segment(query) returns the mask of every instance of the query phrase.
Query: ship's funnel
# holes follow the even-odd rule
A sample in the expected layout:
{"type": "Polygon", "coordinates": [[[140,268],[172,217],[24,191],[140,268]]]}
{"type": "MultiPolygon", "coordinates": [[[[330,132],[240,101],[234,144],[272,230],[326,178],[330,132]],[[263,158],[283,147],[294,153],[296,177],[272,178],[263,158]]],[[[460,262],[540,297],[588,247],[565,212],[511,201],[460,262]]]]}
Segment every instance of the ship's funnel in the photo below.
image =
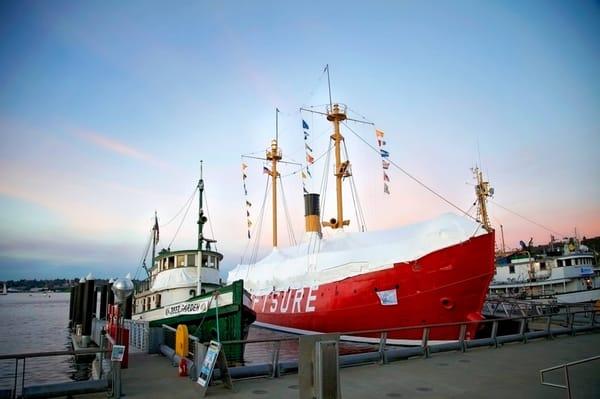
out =
{"type": "Polygon", "coordinates": [[[314,232],[321,233],[320,218],[320,195],[316,193],[310,193],[304,194],[305,214],[305,228],[306,232],[314,232]]]}

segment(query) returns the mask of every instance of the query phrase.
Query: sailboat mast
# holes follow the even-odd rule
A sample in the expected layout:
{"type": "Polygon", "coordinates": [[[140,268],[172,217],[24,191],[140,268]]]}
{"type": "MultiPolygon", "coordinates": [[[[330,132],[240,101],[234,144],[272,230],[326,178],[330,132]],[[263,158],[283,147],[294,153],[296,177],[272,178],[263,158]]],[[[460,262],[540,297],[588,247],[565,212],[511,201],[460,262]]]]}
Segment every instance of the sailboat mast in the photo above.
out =
{"type": "Polygon", "coordinates": [[[278,116],[279,110],[276,108],[276,139],[272,140],[270,148],[266,150],[266,159],[271,161],[271,170],[267,173],[271,176],[272,184],[272,229],[273,233],[272,242],[273,247],[277,247],[278,243],[277,238],[277,178],[279,177],[279,173],[277,170],[277,164],[282,158],[282,154],[281,150],[278,146],[278,116]]]}

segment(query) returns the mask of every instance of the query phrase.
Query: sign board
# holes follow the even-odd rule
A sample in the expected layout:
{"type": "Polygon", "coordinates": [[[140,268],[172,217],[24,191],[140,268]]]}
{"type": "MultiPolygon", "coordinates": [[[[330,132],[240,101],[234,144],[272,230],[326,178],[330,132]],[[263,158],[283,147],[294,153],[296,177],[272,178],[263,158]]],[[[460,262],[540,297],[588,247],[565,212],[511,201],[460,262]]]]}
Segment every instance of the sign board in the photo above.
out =
{"type": "Polygon", "coordinates": [[[209,381],[212,375],[216,361],[221,349],[221,344],[215,341],[211,341],[208,348],[203,362],[200,368],[199,376],[196,382],[203,387],[207,387],[209,381]]]}
{"type": "Polygon", "coordinates": [[[123,345],[113,345],[111,355],[111,361],[116,361],[121,362],[123,359],[125,351],[125,346],[123,345]]]}
{"type": "Polygon", "coordinates": [[[224,306],[233,304],[233,292],[227,292],[219,295],[218,300],[215,300],[211,298],[203,298],[195,301],[187,302],[183,302],[167,306],[164,307],[164,317],[173,317],[192,314],[201,314],[207,312],[209,309],[216,308],[218,302],[218,306],[224,306]]]}

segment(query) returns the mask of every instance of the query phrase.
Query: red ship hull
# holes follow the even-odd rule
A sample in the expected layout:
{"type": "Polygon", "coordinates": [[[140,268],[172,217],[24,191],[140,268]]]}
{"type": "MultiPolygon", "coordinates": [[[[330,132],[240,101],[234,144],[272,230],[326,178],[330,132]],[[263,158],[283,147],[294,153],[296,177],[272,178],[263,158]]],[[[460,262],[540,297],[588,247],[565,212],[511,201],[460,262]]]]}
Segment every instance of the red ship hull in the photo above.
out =
{"type": "MultiPolygon", "coordinates": [[[[494,233],[491,232],[452,246],[435,251],[413,261],[397,263],[392,267],[347,278],[315,287],[307,287],[273,292],[267,295],[253,296],[253,309],[256,313],[258,324],[281,330],[303,333],[318,332],[345,332],[382,329],[477,320],[482,320],[481,311],[490,282],[494,274],[494,233]],[[377,292],[395,293],[396,304],[384,304],[377,292]]],[[[406,344],[415,343],[422,338],[422,329],[412,329],[387,333],[391,343],[406,344]]],[[[431,328],[429,337],[430,341],[449,341],[458,339],[460,326],[431,328]]],[[[467,331],[467,338],[474,337],[477,325],[472,323],[467,331]]],[[[365,337],[375,338],[380,334],[360,334],[365,337]]]]}

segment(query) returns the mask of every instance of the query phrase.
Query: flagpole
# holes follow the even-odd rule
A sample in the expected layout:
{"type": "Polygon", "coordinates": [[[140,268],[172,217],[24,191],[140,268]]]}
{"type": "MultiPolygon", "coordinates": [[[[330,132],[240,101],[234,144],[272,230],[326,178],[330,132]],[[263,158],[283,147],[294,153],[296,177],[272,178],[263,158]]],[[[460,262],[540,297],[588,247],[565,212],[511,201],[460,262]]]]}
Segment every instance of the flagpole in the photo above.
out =
{"type": "Polygon", "coordinates": [[[154,267],[155,257],[156,245],[158,240],[157,239],[158,231],[159,227],[158,226],[157,213],[155,209],[155,224],[153,228],[152,249],[152,254],[150,271],[154,267]]]}

